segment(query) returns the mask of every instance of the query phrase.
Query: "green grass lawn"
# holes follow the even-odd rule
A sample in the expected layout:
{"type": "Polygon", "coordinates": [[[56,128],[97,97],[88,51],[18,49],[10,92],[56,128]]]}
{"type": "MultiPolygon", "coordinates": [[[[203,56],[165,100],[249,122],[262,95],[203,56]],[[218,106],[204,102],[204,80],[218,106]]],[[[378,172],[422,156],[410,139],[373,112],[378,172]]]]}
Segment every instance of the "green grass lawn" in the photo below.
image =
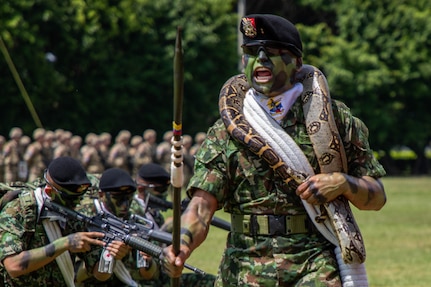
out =
{"type": "MultiPolygon", "coordinates": [[[[410,287],[431,286],[431,177],[411,177],[383,178],[388,199],[386,204],[381,211],[360,211],[353,209],[363,235],[367,249],[367,256],[366,265],[370,286],[395,286],[410,287]]],[[[211,227],[210,232],[206,240],[192,255],[187,262],[210,273],[216,274],[225,242],[227,232],[215,227],[211,227]]],[[[230,218],[220,210],[216,215],[227,220],[230,218]]]]}

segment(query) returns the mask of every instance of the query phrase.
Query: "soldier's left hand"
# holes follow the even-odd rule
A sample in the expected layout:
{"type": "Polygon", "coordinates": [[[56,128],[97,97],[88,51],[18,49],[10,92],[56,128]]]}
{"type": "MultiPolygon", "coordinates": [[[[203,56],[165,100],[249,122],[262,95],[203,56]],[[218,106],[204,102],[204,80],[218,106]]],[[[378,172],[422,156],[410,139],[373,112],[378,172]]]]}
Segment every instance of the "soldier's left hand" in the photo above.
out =
{"type": "Polygon", "coordinates": [[[110,242],[106,248],[113,257],[117,260],[121,260],[130,252],[132,248],[123,242],[121,241],[112,240],[114,241],[110,242]]]}
{"type": "Polygon", "coordinates": [[[305,181],[297,187],[296,194],[302,198],[300,199],[306,200],[310,204],[317,205],[326,203],[332,201],[340,195],[343,194],[346,189],[347,181],[345,176],[343,173],[335,172],[336,173],[319,174],[312,176],[305,181]]]}

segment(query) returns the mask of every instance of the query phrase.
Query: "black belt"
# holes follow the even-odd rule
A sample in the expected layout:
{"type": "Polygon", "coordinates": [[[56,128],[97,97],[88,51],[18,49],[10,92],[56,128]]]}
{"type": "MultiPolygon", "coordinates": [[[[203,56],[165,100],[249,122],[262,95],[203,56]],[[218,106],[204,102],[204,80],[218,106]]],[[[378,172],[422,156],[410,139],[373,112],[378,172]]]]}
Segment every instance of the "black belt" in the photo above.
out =
{"type": "Polygon", "coordinates": [[[312,224],[306,214],[292,215],[256,215],[258,214],[245,215],[231,214],[231,231],[237,233],[241,233],[252,236],[257,235],[271,236],[278,235],[285,235],[305,233],[310,233],[314,231],[312,224]]]}

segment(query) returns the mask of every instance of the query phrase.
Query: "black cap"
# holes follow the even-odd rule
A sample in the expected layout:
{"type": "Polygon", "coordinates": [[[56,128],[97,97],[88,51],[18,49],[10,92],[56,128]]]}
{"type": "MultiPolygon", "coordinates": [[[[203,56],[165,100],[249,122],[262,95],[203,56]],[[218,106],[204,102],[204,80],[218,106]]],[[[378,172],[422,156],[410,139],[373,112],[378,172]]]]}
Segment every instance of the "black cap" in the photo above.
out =
{"type": "Polygon", "coordinates": [[[138,176],[147,181],[148,181],[164,185],[169,185],[170,183],[170,176],[169,174],[161,165],[153,163],[148,163],[150,164],[145,164],[141,166],[138,172],[138,176]]]}
{"type": "Polygon", "coordinates": [[[47,170],[51,178],[55,183],[64,188],[70,191],[75,192],[79,192],[82,186],[90,186],[91,182],[86,175],[86,171],[78,160],[70,157],[60,157],[53,160],[49,165],[47,170]]]}
{"type": "Polygon", "coordinates": [[[122,169],[118,168],[111,168],[104,171],[101,176],[100,180],[99,185],[100,190],[104,192],[109,191],[119,191],[132,192],[136,190],[136,185],[132,178],[128,172],[122,169]]]}
{"type": "Polygon", "coordinates": [[[268,14],[253,14],[244,17],[241,19],[240,30],[243,35],[243,45],[251,45],[268,44],[284,47],[293,53],[298,58],[302,57],[302,42],[298,30],[291,22],[284,18],[279,16],[268,14]]]}

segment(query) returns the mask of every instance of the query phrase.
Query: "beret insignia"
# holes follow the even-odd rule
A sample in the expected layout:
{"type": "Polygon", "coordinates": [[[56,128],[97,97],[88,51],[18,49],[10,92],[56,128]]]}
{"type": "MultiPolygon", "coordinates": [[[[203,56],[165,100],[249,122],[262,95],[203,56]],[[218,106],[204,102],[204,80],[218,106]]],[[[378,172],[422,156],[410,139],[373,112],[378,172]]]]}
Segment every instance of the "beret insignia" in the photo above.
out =
{"type": "Polygon", "coordinates": [[[255,20],[254,18],[243,18],[242,21],[243,28],[245,36],[252,38],[256,37],[257,33],[256,27],[255,20]]]}

